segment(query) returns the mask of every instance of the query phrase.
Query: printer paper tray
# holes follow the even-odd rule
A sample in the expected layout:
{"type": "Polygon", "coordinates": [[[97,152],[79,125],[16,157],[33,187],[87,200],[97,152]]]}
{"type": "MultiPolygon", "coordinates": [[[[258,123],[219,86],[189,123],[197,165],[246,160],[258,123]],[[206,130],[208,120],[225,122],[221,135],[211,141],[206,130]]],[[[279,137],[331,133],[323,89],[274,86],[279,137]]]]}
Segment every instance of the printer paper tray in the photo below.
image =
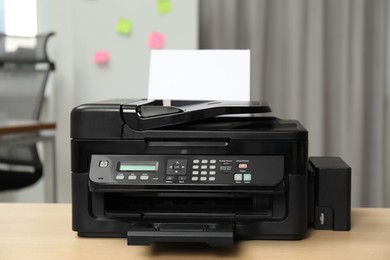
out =
{"type": "Polygon", "coordinates": [[[152,220],[142,220],[134,222],[131,226],[127,234],[128,241],[128,245],[148,245],[157,242],[175,242],[198,243],[205,243],[214,247],[227,247],[233,244],[233,219],[220,219],[199,219],[175,220],[163,222],[159,221],[155,222],[152,220]]]}
{"type": "Polygon", "coordinates": [[[142,193],[138,194],[128,193],[107,193],[104,198],[105,202],[104,215],[108,217],[133,218],[139,217],[148,218],[167,218],[171,217],[186,218],[193,218],[210,217],[221,218],[234,217],[238,215],[243,216],[254,216],[267,219],[274,217],[272,203],[275,197],[268,195],[257,195],[242,193],[243,194],[215,193],[206,194],[186,193],[159,193],[142,193]]]}
{"type": "Polygon", "coordinates": [[[221,217],[235,217],[239,216],[241,218],[248,218],[265,219],[269,219],[273,218],[271,210],[264,210],[263,212],[247,213],[241,213],[238,215],[235,213],[201,213],[197,212],[191,213],[163,212],[144,213],[137,213],[115,212],[106,212],[105,215],[106,217],[115,218],[138,218],[142,217],[147,218],[157,218],[155,217],[164,218],[173,217],[182,218],[186,218],[191,217],[195,218],[210,217],[220,218],[221,217]]]}

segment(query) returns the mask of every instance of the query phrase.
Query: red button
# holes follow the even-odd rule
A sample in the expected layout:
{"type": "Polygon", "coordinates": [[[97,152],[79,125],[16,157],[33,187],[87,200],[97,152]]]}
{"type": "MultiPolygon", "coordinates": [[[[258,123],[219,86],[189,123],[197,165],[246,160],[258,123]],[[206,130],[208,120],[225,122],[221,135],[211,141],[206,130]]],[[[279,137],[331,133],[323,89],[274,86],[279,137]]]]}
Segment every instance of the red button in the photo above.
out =
{"type": "Polygon", "coordinates": [[[248,167],[249,166],[245,163],[240,163],[238,166],[239,169],[247,169],[248,167]]]}

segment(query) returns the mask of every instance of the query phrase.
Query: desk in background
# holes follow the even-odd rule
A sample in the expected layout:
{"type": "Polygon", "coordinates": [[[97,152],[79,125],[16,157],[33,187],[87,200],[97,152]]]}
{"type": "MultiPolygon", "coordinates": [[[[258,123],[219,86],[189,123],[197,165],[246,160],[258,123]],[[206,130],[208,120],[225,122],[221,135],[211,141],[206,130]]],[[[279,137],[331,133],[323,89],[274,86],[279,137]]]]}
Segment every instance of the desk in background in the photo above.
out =
{"type": "Polygon", "coordinates": [[[127,240],[123,238],[80,238],[71,228],[71,204],[0,204],[0,259],[130,259],[134,260],[155,259],[244,259],[248,260],[271,259],[308,259],[312,260],[323,259],[371,259],[390,259],[390,209],[352,209],[352,230],[348,232],[343,232],[311,230],[306,239],[297,241],[275,241],[263,240],[238,242],[231,248],[211,248],[200,245],[183,245],[179,244],[143,246],[127,246],[127,240]]]}
{"type": "Polygon", "coordinates": [[[0,146],[8,145],[9,146],[21,144],[33,144],[38,142],[42,142],[45,144],[44,151],[44,157],[43,166],[44,176],[43,174],[45,191],[44,190],[45,198],[45,202],[56,202],[56,187],[55,160],[55,142],[54,135],[41,135],[40,132],[46,130],[53,130],[56,128],[56,124],[52,122],[45,122],[30,120],[8,120],[6,121],[0,121],[0,146]]]}
{"type": "Polygon", "coordinates": [[[52,122],[45,122],[26,120],[9,120],[5,121],[0,121],[0,136],[22,134],[36,133],[43,130],[51,130],[56,128],[56,124],[52,122]]]}

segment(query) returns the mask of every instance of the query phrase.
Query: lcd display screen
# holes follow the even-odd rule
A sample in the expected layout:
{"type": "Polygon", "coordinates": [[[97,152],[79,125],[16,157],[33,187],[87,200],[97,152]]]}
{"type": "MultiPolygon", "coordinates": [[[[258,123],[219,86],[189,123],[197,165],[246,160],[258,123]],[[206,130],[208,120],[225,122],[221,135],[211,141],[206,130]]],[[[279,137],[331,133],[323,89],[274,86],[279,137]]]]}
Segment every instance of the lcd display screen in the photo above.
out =
{"type": "Polygon", "coordinates": [[[157,171],[157,167],[158,163],[156,162],[138,163],[140,162],[135,163],[127,162],[124,163],[120,162],[119,167],[119,171],[128,171],[147,172],[153,172],[157,171]]]}

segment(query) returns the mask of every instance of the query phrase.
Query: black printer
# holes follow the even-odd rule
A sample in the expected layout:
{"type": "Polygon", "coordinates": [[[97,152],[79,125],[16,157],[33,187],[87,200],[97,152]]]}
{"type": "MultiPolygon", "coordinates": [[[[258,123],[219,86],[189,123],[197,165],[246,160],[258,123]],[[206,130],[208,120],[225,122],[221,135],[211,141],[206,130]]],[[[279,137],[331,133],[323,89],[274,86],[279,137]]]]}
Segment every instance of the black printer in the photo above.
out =
{"type": "Polygon", "coordinates": [[[261,114],[271,111],[266,103],[255,102],[142,100],[114,100],[82,105],[74,108],[71,115],[72,207],[73,230],[83,237],[126,237],[129,245],[144,245],[159,242],[200,242],[215,246],[230,246],[236,240],[263,239],[303,239],[311,225],[318,229],[350,230],[351,168],[338,157],[324,157],[308,158],[308,133],[298,121],[267,117],[261,114]]]}

